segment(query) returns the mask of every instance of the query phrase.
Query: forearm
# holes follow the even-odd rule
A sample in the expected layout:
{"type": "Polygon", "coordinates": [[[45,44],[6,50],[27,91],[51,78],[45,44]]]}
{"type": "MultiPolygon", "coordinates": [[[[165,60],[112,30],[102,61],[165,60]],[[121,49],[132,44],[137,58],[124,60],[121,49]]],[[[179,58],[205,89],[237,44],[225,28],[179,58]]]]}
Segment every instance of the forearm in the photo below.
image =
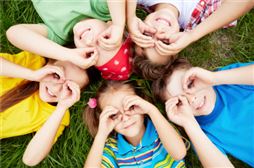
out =
{"type": "Polygon", "coordinates": [[[150,112],[149,115],[157,131],[161,141],[163,145],[167,151],[175,160],[179,160],[184,158],[186,154],[186,148],[184,144],[182,139],[176,131],[165,118],[157,109],[150,112]]]}
{"type": "Polygon", "coordinates": [[[0,68],[0,75],[2,76],[6,76],[16,78],[22,78],[24,79],[33,81],[34,77],[33,79],[33,72],[32,70],[21,66],[13,63],[9,61],[4,59],[5,58],[0,57],[0,63],[1,61],[0,68]]]}
{"type": "Polygon", "coordinates": [[[68,49],[52,41],[47,38],[47,29],[45,25],[31,24],[19,24],[21,25],[17,25],[13,26],[7,30],[7,37],[10,42],[17,47],[23,50],[25,50],[45,57],[54,59],[59,60],[65,61],[67,58],[66,54],[68,49]]]}
{"type": "Polygon", "coordinates": [[[66,108],[57,107],[56,109],[49,118],[35,135],[28,145],[23,156],[23,162],[29,166],[33,166],[37,164],[47,156],[47,155],[50,151],[54,143],[54,140],[59,127],[61,123],[63,117],[66,111],[66,108]]]}
{"type": "Polygon", "coordinates": [[[125,13],[126,4],[125,0],[107,0],[107,2],[109,9],[113,24],[115,25],[122,26],[124,30],[125,22],[126,22],[125,13]]]}
{"type": "Polygon", "coordinates": [[[95,137],[93,144],[87,157],[87,159],[84,166],[86,168],[95,167],[99,167],[97,168],[101,167],[103,151],[105,143],[107,137],[104,136],[98,133],[95,137]]]}
{"type": "Polygon", "coordinates": [[[220,71],[214,72],[214,74],[215,78],[214,85],[229,84],[239,84],[254,85],[254,65],[248,65],[250,66],[246,66],[238,68],[227,70],[220,71]]]}
{"type": "Polygon", "coordinates": [[[241,16],[243,15],[251,9],[254,5],[254,1],[252,0],[245,0],[241,1],[237,0],[224,0],[224,1],[218,9],[206,19],[203,21],[195,28],[191,31],[193,35],[193,41],[195,41],[212,32],[224,26],[237,19],[241,16]]]}
{"type": "Polygon", "coordinates": [[[127,24],[129,20],[130,19],[132,19],[130,18],[136,17],[136,12],[137,0],[126,0],[127,6],[126,4],[127,8],[127,24]]]}
{"type": "Polygon", "coordinates": [[[197,122],[195,121],[190,124],[186,124],[185,127],[184,127],[187,134],[195,148],[196,152],[198,155],[199,159],[204,167],[234,167],[229,160],[226,155],[223,154],[208,138],[201,129],[197,122]]]}

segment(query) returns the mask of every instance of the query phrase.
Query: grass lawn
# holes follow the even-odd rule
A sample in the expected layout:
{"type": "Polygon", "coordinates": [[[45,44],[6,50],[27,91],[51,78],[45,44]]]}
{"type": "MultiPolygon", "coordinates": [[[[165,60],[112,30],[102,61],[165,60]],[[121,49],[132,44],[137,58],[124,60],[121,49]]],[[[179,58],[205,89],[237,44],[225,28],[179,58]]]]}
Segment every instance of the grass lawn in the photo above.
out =
{"type": "MultiPolygon", "coordinates": [[[[205,37],[190,46],[181,52],[179,56],[186,57],[196,66],[200,66],[212,70],[218,67],[239,61],[243,62],[254,61],[254,11],[252,8],[252,11],[240,18],[237,26],[233,28],[220,30],[205,37]]],[[[92,139],[83,124],[82,119],[82,115],[83,109],[89,97],[92,97],[95,93],[98,85],[96,83],[90,85],[86,91],[82,93],[81,100],[71,108],[71,122],[69,127],[65,129],[63,134],[54,146],[47,158],[35,167],[64,167],[68,168],[75,167],[79,168],[83,166],[84,161],[87,155],[92,142],[92,139]]],[[[30,1],[12,0],[2,1],[0,5],[0,52],[16,53],[20,50],[12,46],[7,40],[5,34],[6,30],[12,25],[20,23],[37,23],[41,22],[30,1]]],[[[0,167],[7,168],[19,168],[26,167],[22,162],[22,156],[25,149],[33,134],[32,134],[6,139],[1,140],[0,157],[0,167]]],[[[186,159],[186,167],[201,167],[199,162],[194,152],[190,149],[188,152],[186,159]]],[[[132,75],[132,80],[138,80],[138,82],[148,95],[150,95],[150,83],[132,75]]],[[[230,158],[235,166],[236,167],[250,167],[231,157],[230,158]]],[[[163,105],[158,102],[154,102],[162,109],[163,105]]],[[[140,17],[145,15],[139,10],[140,17]]]]}

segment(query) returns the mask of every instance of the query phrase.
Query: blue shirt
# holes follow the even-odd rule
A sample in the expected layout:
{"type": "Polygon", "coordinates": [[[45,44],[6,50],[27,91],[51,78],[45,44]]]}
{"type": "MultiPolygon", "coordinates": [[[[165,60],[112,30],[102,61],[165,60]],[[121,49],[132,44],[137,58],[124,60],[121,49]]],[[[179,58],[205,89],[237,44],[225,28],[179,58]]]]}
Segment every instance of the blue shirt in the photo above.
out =
{"type": "Polygon", "coordinates": [[[176,161],[168,154],[166,150],[163,146],[160,140],[157,132],[151,120],[147,118],[145,120],[146,125],[146,129],[144,134],[140,143],[136,146],[131,145],[128,141],[127,142],[122,134],[118,134],[114,137],[109,138],[106,143],[104,150],[103,155],[102,167],[178,167],[185,167],[184,160],[176,161]]]}
{"type": "MultiPolygon", "coordinates": [[[[254,166],[254,86],[248,85],[221,85],[217,86],[213,86],[216,93],[216,101],[215,106],[213,110],[209,115],[196,117],[197,120],[201,127],[204,132],[215,145],[225,154],[229,154],[235,157],[252,166],[254,166]]],[[[230,65],[218,70],[225,70],[253,64],[254,62],[250,63],[238,63],[230,65]]]]}

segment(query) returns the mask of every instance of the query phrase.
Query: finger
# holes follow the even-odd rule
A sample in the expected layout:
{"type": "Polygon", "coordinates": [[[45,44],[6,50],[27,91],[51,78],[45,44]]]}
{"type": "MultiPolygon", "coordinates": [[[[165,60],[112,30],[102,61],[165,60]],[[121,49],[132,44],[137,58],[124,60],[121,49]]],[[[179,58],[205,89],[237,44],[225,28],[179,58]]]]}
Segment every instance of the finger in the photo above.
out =
{"type": "Polygon", "coordinates": [[[96,50],[90,57],[86,59],[86,68],[90,67],[96,64],[98,60],[98,56],[99,58],[98,53],[96,50]]]}
{"type": "Polygon", "coordinates": [[[156,33],[156,29],[152,27],[149,26],[142,21],[140,20],[139,24],[138,22],[139,30],[142,32],[148,32],[152,34],[156,33]]]}
{"type": "Polygon", "coordinates": [[[183,106],[188,105],[189,104],[187,98],[184,96],[178,96],[179,99],[183,106]]]}
{"type": "Polygon", "coordinates": [[[164,55],[174,55],[178,52],[176,50],[172,49],[171,44],[169,45],[164,44],[162,41],[159,40],[155,42],[155,48],[159,54],[164,55]]]}
{"type": "Polygon", "coordinates": [[[139,46],[144,48],[153,47],[154,47],[154,40],[150,39],[152,40],[145,40],[140,38],[134,37],[132,37],[132,40],[139,46]]]}
{"type": "Polygon", "coordinates": [[[136,105],[137,101],[137,100],[136,96],[126,96],[123,100],[123,104],[124,110],[127,110],[125,111],[129,110],[132,106],[136,105]]]}
{"type": "Polygon", "coordinates": [[[108,108],[104,110],[103,111],[100,116],[102,118],[109,118],[114,115],[118,113],[120,111],[114,108],[108,108]]]}

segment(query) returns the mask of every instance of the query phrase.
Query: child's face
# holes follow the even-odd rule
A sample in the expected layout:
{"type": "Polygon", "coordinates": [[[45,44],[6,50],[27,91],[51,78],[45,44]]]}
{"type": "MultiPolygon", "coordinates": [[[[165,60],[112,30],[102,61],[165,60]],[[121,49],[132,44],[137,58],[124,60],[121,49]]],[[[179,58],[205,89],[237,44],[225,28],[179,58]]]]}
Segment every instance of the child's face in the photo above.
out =
{"type": "Polygon", "coordinates": [[[209,114],[213,110],[215,103],[216,99],[216,95],[215,92],[212,87],[211,87],[204,89],[192,94],[186,93],[183,89],[182,84],[182,80],[184,75],[187,70],[185,69],[179,69],[174,71],[169,79],[168,78],[166,89],[165,96],[167,100],[173,97],[177,96],[182,95],[186,97],[189,103],[189,104],[192,108],[195,116],[198,116],[204,114],[209,114]]]}
{"type": "MultiPolygon", "coordinates": [[[[161,39],[157,38],[157,35],[166,33],[167,34],[172,34],[178,32],[179,32],[179,25],[177,17],[173,12],[167,9],[160,9],[148,15],[144,21],[146,24],[156,29],[156,33],[155,34],[151,34],[147,32],[145,32],[145,34],[152,37],[154,41],[158,41],[159,40],[167,44],[168,44],[168,39],[161,39]]],[[[145,48],[143,52],[145,52],[144,53],[150,61],[154,62],[152,63],[165,64],[167,61],[167,56],[163,56],[158,53],[154,47],[149,47],[151,48],[145,48]]]]}
{"type": "Polygon", "coordinates": [[[59,61],[57,61],[52,64],[55,66],[57,66],[63,68],[65,76],[65,81],[58,83],[59,79],[57,75],[50,75],[46,77],[50,79],[49,80],[40,82],[39,87],[39,94],[41,99],[46,102],[57,102],[59,99],[62,92],[63,86],[66,81],[67,80],[73,81],[74,82],[80,86],[80,88],[82,88],[86,85],[88,84],[89,80],[87,75],[85,71],[77,66],[69,62],[59,61]]]}
{"type": "Polygon", "coordinates": [[[133,89],[126,85],[124,85],[120,88],[110,93],[105,93],[105,95],[99,100],[100,104],[100,106],[102,109],[107,106],[112,106],[119,110],[119,113],[116,115],[122,115],[122,119],[120,123],[115,126],[114,130],[118,133],[130,138],[132,137],[136,137],[141,134],[144,130],[144,115],[142,114],[135,114],[131,115],[127,113],[132,109],[126,110],[124,110],[123,103],[123,101],[126,96],[135,95],[133,89]]]}
{"type": "Polygon", "coordinates": [[[102,32],[107,29],[107,24],[103,21],[96,19],[86,19],[79,22],[75,25],[73,29],[74,37],[74,42],[77,48],[90,47],[96,47],[97,45],[97,39],[102,32]]]}

